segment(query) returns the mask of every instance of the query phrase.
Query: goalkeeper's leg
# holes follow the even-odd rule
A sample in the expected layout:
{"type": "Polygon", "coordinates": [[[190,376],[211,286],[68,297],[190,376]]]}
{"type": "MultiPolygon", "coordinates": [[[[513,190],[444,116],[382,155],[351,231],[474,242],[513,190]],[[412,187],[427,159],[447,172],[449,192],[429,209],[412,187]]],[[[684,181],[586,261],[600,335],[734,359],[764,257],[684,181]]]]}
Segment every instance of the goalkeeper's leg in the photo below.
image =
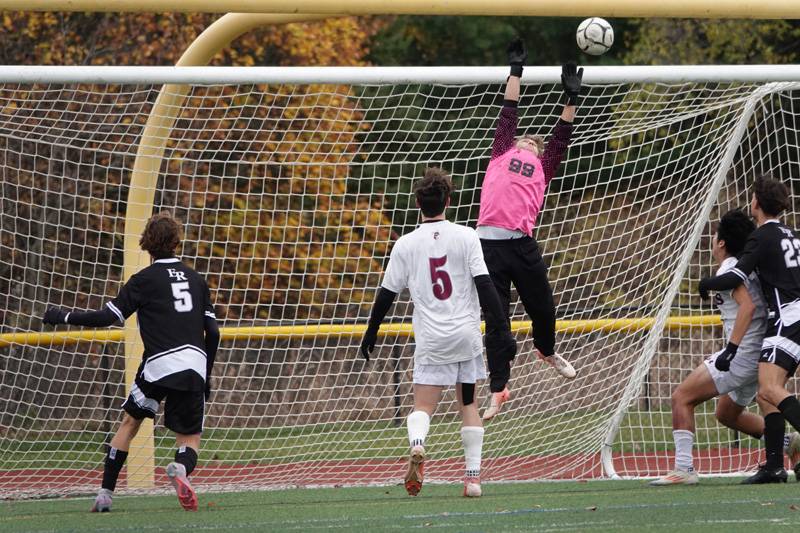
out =
{"type": "Polygon", "coordinates": [[[555,306],[551,287],[547,277],[547,268],[537,246],[536,240],[530,239],[519,244],[517,250],[519,256],[514,262],[512,280],[527,313],[531,320],[535,346],[541,359],[556,370],[563,378],[572,379],[576,377],[576,372],[573,366],[564,358],[555,352],[555,306]]]}

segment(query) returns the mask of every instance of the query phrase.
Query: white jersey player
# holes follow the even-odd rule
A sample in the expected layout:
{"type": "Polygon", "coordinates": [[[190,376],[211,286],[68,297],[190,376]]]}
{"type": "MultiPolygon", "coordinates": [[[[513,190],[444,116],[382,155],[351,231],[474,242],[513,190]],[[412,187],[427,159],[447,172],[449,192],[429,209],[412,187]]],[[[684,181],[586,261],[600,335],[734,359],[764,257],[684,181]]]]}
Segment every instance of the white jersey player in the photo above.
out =
{"type": "MultiPolygon", "coordinates": [[[[744,410],[756,397],[758,385],[758,361],[766,328],[767,308],[757,276],[753,275],[734,290],[718,292],[714,297],[721,316],[727,346],[704,361],[677,387],[672,396],[673,433],[675,445],[675,462],[673,471],[651,482],[653,486],[698,483],[698,476],[693,466],[694,410],[697,405],[719,396],[715,416],[723,425],[760,439],[764,434],[764,418],[744,410]]],[[[743,211],[734,210],[725,214],[720,221],[717,232],[712,241],[712,254],[720,264],[717,274],[722,274],[734,268],[737,262],[736,255],[742,251],[749,235],[756,227],[743,211]]],[[[783,462],[783,450],[781,445],[780,456],[783,462]]]]}
{"type": "Polygon", "coordinates": [[[423,213],[422,223],[416,230],[400,238],[393,248],[360,350],[363,357],[368,360],[376,342],[379,326],[398,293],[408,287],[414,306],[412,325],[416,343],[413,368],[414,410],[407,418],[410,454],[405,486],[408,493],[414,497],[422,489],[425,442],[432,416],[446,387],[455,385],[462,421],[461,433],[466,465],[464,496],[476,497],[481,495],[480,478],[481,454],[484,431],[475,400],[475,383],[487,377],[482,352],[480,311],[482,307],[488,324],[499,329],[495,338],[487,338],[487,350],[490,356],[514,357],[516,344],[503,313],[499,298],[488,274],[479,239],[475,230],[448,222],[444,215],[453,188],[451,178],[442,169],[430,168],[414,187],[417,204],[423,213]]]}

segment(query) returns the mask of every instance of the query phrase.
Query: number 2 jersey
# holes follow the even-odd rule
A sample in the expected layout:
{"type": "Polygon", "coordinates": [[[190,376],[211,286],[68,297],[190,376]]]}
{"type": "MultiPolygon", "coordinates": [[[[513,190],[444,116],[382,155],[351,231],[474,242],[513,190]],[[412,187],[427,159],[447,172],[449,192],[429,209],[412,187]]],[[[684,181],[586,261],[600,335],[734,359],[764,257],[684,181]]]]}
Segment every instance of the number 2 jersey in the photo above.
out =
{"type": "MultiPolygon", "coordinates": [[[[757,273],[770,313],[770,327],[780,326],[787,329],[800,321],[800,241],[793,230],[776,220],[769,220],[752,232],[736,265],[731,271],[745,281],[752,272],[757,273]]],[[[799,343],[798,339],[792,339],[799,343]]]]}
{"type": "Polygon", "coordinates": [[[419,364],[445,364],[466,361],[482,355],[482,343],[480,327],[480,306],[473,277],[488,274],[479,238],[475,230],[443,220],[422,223],[417,229],[401,237],[393,247],[381,286],[397,294],[408,287],[414,304],[412,323],[415,339],[415,361],[419,364]]]}
{"type": "Polygon", "coordinates": [[[140,334],[144,345],[143,359],[137,373],[148,382],[178,390],[204,390],[207,367],[206,362],[204,320],[206,316],[215,318],[206,281],[196,272],[175,258],[157,259],[152,264],[132,276],[119,292],[118,296],[106,305],[122,322],[136,312],[140,334]]]}

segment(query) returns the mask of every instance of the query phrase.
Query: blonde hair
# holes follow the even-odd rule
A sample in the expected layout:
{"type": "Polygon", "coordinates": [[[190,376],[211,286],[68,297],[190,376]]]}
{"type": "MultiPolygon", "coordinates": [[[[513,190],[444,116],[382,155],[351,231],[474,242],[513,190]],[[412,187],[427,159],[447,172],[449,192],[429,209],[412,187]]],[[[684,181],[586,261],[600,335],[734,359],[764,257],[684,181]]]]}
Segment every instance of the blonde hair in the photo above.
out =
{"type": "Polygon", "coordinates": [[[536,148],[536,155],[538,156],[542,154],[544,150],[544,142],[543,138],[539,135],[527,134],[519,136],[515,139],[515,146],[518,146],[518,143],[522,140],[529,140],[533,143],[536,148]]]}

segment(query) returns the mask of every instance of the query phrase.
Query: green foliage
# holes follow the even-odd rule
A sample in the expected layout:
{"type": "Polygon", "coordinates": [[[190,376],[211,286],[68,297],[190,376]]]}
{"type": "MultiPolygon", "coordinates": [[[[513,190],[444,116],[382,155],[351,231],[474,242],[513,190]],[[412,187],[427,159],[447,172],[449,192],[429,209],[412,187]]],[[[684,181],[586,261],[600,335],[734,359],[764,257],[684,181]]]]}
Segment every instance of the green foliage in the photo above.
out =
{"type": "Polygon", "coordinates": [[[631,23],[631,31],[626,39],[624,61],[628,64],[761,64],[790,63],[800,61],[800,20],[698,20],[676,19],[641,19],[631,23]]]}
{"type": "MultiPolygon", "coordinates": [[[[506,46],[511,39],[518,35],[525,41],[529,52],[528,65],[552,65],[574,60],[582,64],[613,64],[621,62],[623,47],[616,45],[606,54],[600,58],[580,53],[575,41],[575,31],[581,19],[571,18],[509,17],[482,17],[403,16],[390,19],[389,23],[372,37],[371,51],[368,57],[375,65],[506,65],[506,46]]],[[[621,43],[631,24],[626,20],[611,20],[617,41],[621,43]]]]}

